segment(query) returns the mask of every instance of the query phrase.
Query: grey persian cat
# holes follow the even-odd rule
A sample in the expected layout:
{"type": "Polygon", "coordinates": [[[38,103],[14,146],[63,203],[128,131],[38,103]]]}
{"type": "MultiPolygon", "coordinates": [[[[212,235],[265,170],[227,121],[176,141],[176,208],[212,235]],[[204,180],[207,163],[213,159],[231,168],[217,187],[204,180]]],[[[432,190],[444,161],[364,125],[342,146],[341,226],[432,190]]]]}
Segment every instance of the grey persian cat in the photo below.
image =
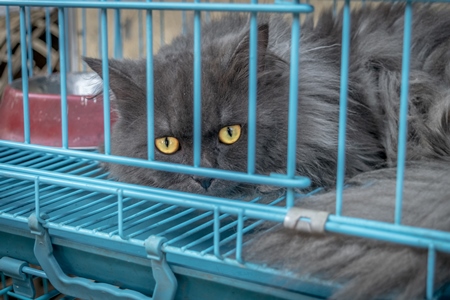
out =
{"type": "MultiPolygon", "coordinates": [[[[345,195],[345,214],[392,222],[394,200],[387,191],[394,191],[393,169],[382,169],[396,165],[404,12],[404,4],[388,4],[375,7],[367,6],[352,12],[350,70],[349,75],[346,162],[346,177],[351,178],[363,172],[350,183],[366,178],[379,179],[381,183],[365,189],[349,189],[356,197],[345,195]]],[[[432,182],[450,175],[439,168],[440,164],[427,165],[426,159],[448,160],[450,155],[450,27],[449,10],[427,5],[414,5],[410,73],[407,160],[423,160],[427,185],[418,190],[415,179],[405,182],[406,196],[413,201],[411,210],[404,213],[406,223],[449,231],[449,183],[433,187],[432,182]],[[428,198],[418,193],[425,188],[438,188],[438,195],[429,190],[428,198]],[[435,194],[437,203],[428,205],[432,200],[435,194]],[[433,165],[438,177],[430,179],[434,173],[433,165]]],[[[264,235],[246,247],[246,258],[299,272],[305,271],[320,275],[327,271],[328,277],[350,283],[336,296],[345,299],[368,299],[391,292],[400,287],[400,296],[409,299],[423,294],[425,268],[423,251],[354,238],[331,236],[320,238],[293,234],[281,229],[276,232],[264,235]]],[[[249,16],[242,14],[230,14],[202,26],[202,151],[201,166],[205,167],[247,172],[247,138],[249,51],[249,16]]],[[[297,166],[297,173],[311,178],[313,185],[332,188],[335,182],[337,159],[342,14],[335,16],[326,9],[315,23],[312,17],[307,17],[301,28],[300,52],[297,166]]],[[[285,173],[286,159],[290,40],[290,23],[278,15],[260,14],[258,21],[258,68],[256,172],[262,174],[274,172],[285,173]]],[[[172,43],[163,47],[154,57],[155,155],[156,160],[193,165],[193,34],[189,33],[174,39],[172,43]]],[[[146,60],[110,60],[110,83],[119,117],[112,131],[112,154],[147,159],[146,105],[146,60]]],[[[114,164],[106,164],[112,176],[126,182],[212,195],[246,194],[256,190],[267,191],[264,187],[114,164]]],[[[331,192],[301,203],[316,209],[333,211],[335,195],[331,192]]],[[[449,278],[449,257],[443,255],[444,260],[439,256],[436,279],[441,283],[449,278]]],[[[86,62],[101,76],[101,60],[87,58],[86,62]]],[[[413,165],[412,172],[421,170],[421,166],[413,165]]]]}
{"type": "MultiPolygon", "coordinates": [[[[346,156],[346,176],[350,177],[362,172],[393,165],[396,161],[404,5],[398,4],[363,8],[352,13],[352,20],[346,156]]],[[[247,172],[247,140],[249,49],[249,22],[247,14],[231,14],[202,26],[202,151],[201,166],[205,167],[247,172]],[[219,141],[220,130],[235,125],[240,126],[240,137],[232,145],[219,141]]],[[[298,143],[297,152],[297,172],[312,179],[313,186],[333,186],[336,177],[339,99],[342,17],[333,17],[331,10],[325,10],[315,24],[312,17],[307,18],[301,28],[300,54],[298,143]]],[[[416,6],[414,11],[411,56],[408,143],[408,159],[450,155],[450,129],[449,122],[450,100],[450,50],[450,21],[447,10],[438,10],[428,6],[416,6]]],[[[279,15],[261,14],[259,18],[258,43],[258,67],[256,173],[286,173],[286,158],[290,39],[290,25],[279,15]]],[[[169,155],[155,149],[155,160],[193,165],[193,34],[176,37],[172,43],[161,48],[154,58],[155,137],[162,138],[165,145],[173,142],[165,137],[175,137],[178,142],[178,151],[169,155]]],[[[110,60],[110,84],[120,116],[112,131],[112,154],[147,159],[146,108],[146,60],[110,60]]],[[[122,181],[191,192],[221,195],[251,191],[254,187],[233,182],[158,171],[110,163],[109,168],[112,176],[122,181]]],[[[101,75],[101,60],[86,58],[90,67],[101,75]]]]}

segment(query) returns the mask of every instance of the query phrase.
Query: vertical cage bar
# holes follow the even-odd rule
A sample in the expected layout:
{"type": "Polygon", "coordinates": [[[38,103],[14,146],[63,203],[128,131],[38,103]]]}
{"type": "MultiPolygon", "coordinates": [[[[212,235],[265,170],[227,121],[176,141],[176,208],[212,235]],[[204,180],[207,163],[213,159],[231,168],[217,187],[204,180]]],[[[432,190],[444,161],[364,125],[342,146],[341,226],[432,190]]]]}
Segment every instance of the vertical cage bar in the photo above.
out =
{"type": "MultiPolygon", "coordinates": [[[[147,52],[147,66],[146,70],[147,88],[147,122],[148,144],[148,160],[154,160],[154,146],[155,148],[154,139],[155,139],[154,134],[154,91],[153,86],[154,82],[153,61],[153,16],[151,10],[146,10],[146,26],[147,30],[146,34],[147,52]]],[[[150,3],[150,0],[146,1],[150,3]]]]}
{"type": "MultiPolygon", "coordinates": [[[[257,106],[257,83],[258,59],[257,55],[258,37],[258,32],[257,13],[253,12],[252,11],[250,19],[250,35],[249,56],[249,60],[248,105],[248,136],[247,171],[250,175],[255,173],[256,149],[256,128],[257,106]]],[[[251,4],[257,4],[258,0],[252,0],[251,4]]]]}
{"type": "Polygon", "coordinates": [[[120,189],[118,191],[118,233],[121,238],[124,239],[123,230],[123,191],[124,190],[120,189]]]}
{"type": "Polygon", "coordinates": [[[343,203],[343,194],[345,175],[345,154],[346,132],[347,108],[348,86],[349,66],[350,44],[350,0],[345,0],[343,12],[342,46],[341,63],[340,101],[339,121],[338,144],[337,178],[336,187],[336,215],[341,215],[343,203]]]}
{"type": "Polygon", "coordinates": [[[51,30],[51,19],[50,8],[46,6],[45,10],[46,22],[46,39],[47,55],[46,59],[47,67],[47,73],[48,75],[52,74],[53,69],[52,66],[52,49],[51,30]]]}
{"type": "MultiPolygon", "coordinates": [[[[182,33],[185,34],[186,34],[187,30],[187,14],[185,10],[183,10],[182,13],[182,33]]],[[[185,1],[187,0],[182,0],[183,3],[187,2],[185,1]]]]}
{"type": "Polygon", "coordinates": [[[410,56],[410,50],[412,27],[412,6],[411,1],[408,1],[405,8],[404,29],[403,49],[402,66],[401,91],[400,98],[399,130],[398,143],[397,172],[396,191],[395,214],[395,224],[400,224],[402,216],[402,206],[404,173],[406,156],[407,130],[408,106],[409,78],[410,56]]]}
{"type": "MultiPolygon", "coordinates": [[[[160,47],[164,45],[165,43],[165,20],[164,11],[160,10],[160,47]]],[[[164,0],[161,0],[161,2],[164,2],[164,0]]]]}
{"type": "Polygon", "coordinates": [[[219,217],[220,217],[219,209],[216,207],[214,210],[214,229],[213,227],[214,233],[214,255],[219,258],[220,258],[220,221],[219,217]]]}
{"type": "Polygon", "coordinates": [[[243,211],[239,211],[238,218],[237,230],[236,243],[236,259],[239,263],[243,263],[242,254],[243,233],[243,222],[244,224],[243,217],[243,211]]]}
{"type": "MultiPolygon", "coordinates": [[[[194,166],[199,168],[201,160],[201,117],[202,119],[201,110],[201,11],[195,11],[194,14],[194,121],[194,154],[194,166]]],[[[200,3],[200,0],[195,0],[195,3],[200,3]]]]}
{"type": "Polygon", "coordinates": [[[105,146],[104,149],[106,155],[110,155],[111,151],[110,140],[110,99],[109,95],[110,85],[109,79],[108,58],[108,38],[107,9],[101,9],[101,16],[100,20],[101,24],[101,52],[102,64],[103,86],[103,92],[104,126],[104,142],[105,146]]]}
{"type": "MultiPolygon", "coordinates": [[[[23,103],[24,123],[24,142],[28,144],[30,143],[30,130],[29,107],[29,90],[28,81],[27,58],[27,47],[21,47],[21,60],[22,68],[21,72],[22,78],[23,103]]],[[[19,11],[20,25],[20,41],[21,45],[26,45],[26,26],[25,7],[21,6],[19,11]]]]}
{"type": "Polygon", "coordinates": [[[70,18],[69,15],[70,15],[69,12],[68,8],[64,8],[64,13],[65,19],[64,17],[65,33],[65,38],[63,39],[65,43],[65,54],[66,60],[65,58],[66,68],[66,72],[70,72],[70,66],[69,61],[71,58],[69,53],[70,49],[70,46],[69,41],[71,37],[69,31],[69,23],[68,19],[70,18]]]}
{"type": "Polygon", "coordinates": [[[337,0],[333,0],[333,5],[332,12],[333,10],[333,15],[336,16],[337,12],[337,0]]]}
{"type": "Polygon", "coordinates": [[[32,41],[33,43],[32,26],[31,13],[31,9],[30,7],[26,7],[26,17],[28,40],[27,46],[28,50],[29,76],[30,77],[34,76],[33,75],[33,48],[32,41]]]}
{"type": "Polygon", "coordinates": [[[430,300],[433,299],[434,283],[434,278],[436,259],[436,253],[435,248],[433,244],[430,244],[428,250],[427,271],[426,295],[426,298],[430,300]]]}
{"type": "Polygon", "coordinates": [[[67,65],[66,48],[66,44],[65,42],[66,36],[65,8],[58,8],[59,41],[60,57],[60,73],[61,95],[61,117],[62,147],[67,150],[68,146],[68,119],[67,112],[68,114],[67,105],[67,88],[66,75],[67,71],[66,69],[67,65]]]}
{"type": "MultiPolygon", "coordinates": [[[[83,8],[81,9],[82,23],[82,56],[85,57],[86,57],[87,53],[87,31],[86,10],[87,9],[83,8]]],[[[82,70],[85,71],[86,71],[86,64],[83,60],[82,65],[82,70]]]]}
{"type": "Polygon", "coordinates": [[[38,220],[41,220],[40,205],[40,196],[39,181],[39,177],[38,175],[35,179],[34,185],[35,187],[35,213],[38,220]]]}
{"type": "Polygon", "coordinates": [[[143,42],[142,42],[144,37],[143,36],[143,23],[142,10],[139,10],[138,13],[138,51],[139,57],[140,59],[143,55],[143,42]]]}
{"type": "Polygon", "coordinates": [[[42,278],[42,282],[43,286],[44,294],[47,294],[48,292],[48,279],[46,278],[42,278]]]}
{"type": "MultiPolygon", "coordinates": [[[[289,98],[288,132],[287,155],[287,176],[294,179],[296,171],[296,160],[297,138],[297,128],[298,106],[298,97],[299,49],[300,27],[299,14],[294,12],[293,16],[291,38],[290,68],[289,98]]],[[[294,204],[295,193],[293,188],[288,188],[286,198],[286,206],[290,209],[294,204]]],[[[296,0],[295,3],[300,3],[296,0]]]]}
{"type": "MultiPolygon", "coordinates": [[[[114,41],[114,58],[122,58],[123,56],[123,46],[121,28],[121,13],[120,9],[115,9],[114,12],[114,32],[115,36],[114,41]]],[[[117,0],[115,1],[119,1],[121,0],[117,0]]]]}
{"type": "Polygon", "coordinates": [[[6,30],[6,34],[7,54],[7,65],[8,79],[8,83],[11,83],[13,79],[12,66],[12,60],[11,39],[10,18],[10,10],[9,6],[6,6],[5,14],[6,30]]]}

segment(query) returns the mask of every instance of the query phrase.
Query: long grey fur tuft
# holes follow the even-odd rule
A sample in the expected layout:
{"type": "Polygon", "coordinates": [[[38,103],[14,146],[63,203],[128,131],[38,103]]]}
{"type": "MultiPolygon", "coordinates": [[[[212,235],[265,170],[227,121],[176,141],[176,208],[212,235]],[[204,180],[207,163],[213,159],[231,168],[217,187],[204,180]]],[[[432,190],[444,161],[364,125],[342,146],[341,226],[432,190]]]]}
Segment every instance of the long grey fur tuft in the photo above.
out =
{"type": "MultiPolygon", "coordinates": [[[[273,231],[259,234],[253,241],[244,248],[245,259],[252,262],[265,263],[274,268],[291,271],[299,276],[307,274],[316,276],[323,279],[333,280],[343,284],[343,288],[332,295],[331,299],[409,299],[423,299],[425,295],[427,268],[427,249],[413,248],[397,244],[328,233],[322,236],[317,236],[295,232],[281,227],[273,231]]],[[[402,225],[450,231],[450,161],[437,161],[407,162],[404,186],[402,225]]],[[[396,168],[389,168],[360,174],[349,181],[350,187],[344,191],[343,215],[387,222],[394,222],[396,179],[396,168]]],[[[335,191],[325,193],[296,201],[296,206],[310,209],[327,211],[331,213],[335,213],[335,191]]],[[[450,281],[450,254],[437,251],[434,287],[438,288],[450,281]]]]}

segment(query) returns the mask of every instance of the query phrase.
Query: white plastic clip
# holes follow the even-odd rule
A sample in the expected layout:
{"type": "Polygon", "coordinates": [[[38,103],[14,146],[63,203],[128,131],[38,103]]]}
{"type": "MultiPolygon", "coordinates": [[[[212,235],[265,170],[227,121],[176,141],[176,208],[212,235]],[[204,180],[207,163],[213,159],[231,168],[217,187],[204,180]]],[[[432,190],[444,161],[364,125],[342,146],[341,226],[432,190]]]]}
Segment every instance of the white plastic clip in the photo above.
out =
{"type": "Polygon", "coordinates": [[[287,228],[292,229],[303,232],[312,233],[324,233],[325,225],[326,222],[330,213],[325,211],[320,211],[298,208],[300,207],[292,207],[288,212],[284,220],[284,226],[287,228]]]}

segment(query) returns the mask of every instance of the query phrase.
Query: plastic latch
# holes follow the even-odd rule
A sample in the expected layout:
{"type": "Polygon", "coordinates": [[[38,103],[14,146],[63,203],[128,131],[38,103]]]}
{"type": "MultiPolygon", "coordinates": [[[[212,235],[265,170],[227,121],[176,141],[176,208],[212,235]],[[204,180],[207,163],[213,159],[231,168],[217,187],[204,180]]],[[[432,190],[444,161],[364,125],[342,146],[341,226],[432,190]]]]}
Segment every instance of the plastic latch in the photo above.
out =
{"type": "Polygon", "coordinates": [[[22,268],[29,265],[27,262],[8,257],[2,257],[0,260],[0,271],[4,273],[8,277],[12,278],[14,294],[15,293],[18,295],[30,298],[34,298],[35,294],[34,286],[31,275],[22,272],[22,268]]]}
{"type": "Polygon", "coordinates": [[[162,246],[165,241],[166,243],[166,238],[162,237],[155,236],[151,236],[144,241],[144,245],[147,253],[147,257],[151,260],[152,272],[156,283],[152,299],[168,299],[166,300],[174,299],[178,285],[177,280],[173,272],[167,262],[165,255],[162,250],[162,246]]]}
{"type": "Polygon", "coordinates": [[[30,215],[28,222],[30,230],[35,236],[34,254],[41,267],[56,290],[64,294],[78,298],[85,299],[88,294],[90,299],[96,299],[101,300],[105,299],[112,300],[120,300],[124,299],[131,300],[158,299],[166,299],[164,298],[149,298],[139,292],[127,289],[121,289],[116,286],[104,283],[96,282],[86,278],[78,277],[70,277],[65,274],[55,257],[53,253],[53,245],[48,230],[44,228],[34,213],[30,215]]]}
{"type": "Polygon", "coordinates": [[[300,207],[292,207],[288,212],[285,217],[283,225],[287,228],[293,229],[301,232],[312,233],[316,233],[321,234],[325,232],[325,224],[327,220],[330,213],[325,211],[320,211],[298,208],[300,207]]]}
{"type": "Polygon", "coordinates": [[[167,241],[167,239],[163,237],[153,236],[151,236],[145,240],[144,243],[145,248],[147,253],[147,257],[153,260],[155,260],[160,261],[163,255],[161,248],[163,244],[163,243],[167,241]]]}

